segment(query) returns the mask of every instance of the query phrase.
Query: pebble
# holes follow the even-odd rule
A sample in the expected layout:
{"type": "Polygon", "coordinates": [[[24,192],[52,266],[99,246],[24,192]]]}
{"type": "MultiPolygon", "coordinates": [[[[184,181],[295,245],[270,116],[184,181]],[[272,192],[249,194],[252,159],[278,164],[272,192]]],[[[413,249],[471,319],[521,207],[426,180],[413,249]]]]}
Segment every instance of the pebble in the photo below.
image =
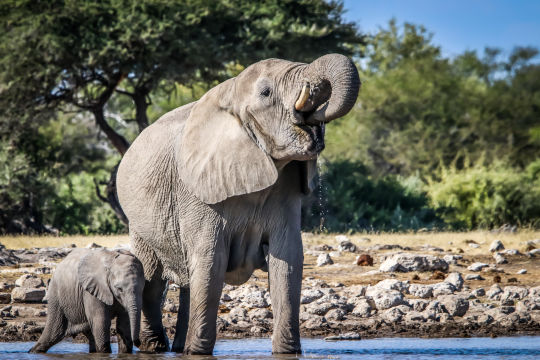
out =
{"type": "Polygon", "coordinates": [[[332,259],[329,254],[320,254],[317,259],[317,266],[322,267],[320,266],[330,265],[334,263],[332,259]]]}
{"type": "Polygon", "coordinates": [[[489,265],[485,263],[476,262],[472,264],[467,268],[470,271],[472,271],[476,272],[480,271],[484,268],[489,266],[489,265]]]}
{"type": "Polygon", "coordinates": [[[491,244],[489,248],[489,251],[492,252],[496,252],[502,250],[506,249],[505,248],[503,244],[500,240],[494,240],[491,244]]]}
{"type": "Polygon", "coordinates": [[[350,340],[360,340],[361,338],[359,334],[357,333],[350,332],[350,333],[341,334],[333,336],[329,336],[324,338],[325,341],[331,341],[350,340]]]}
{"type": "Polygon", "coordinates": [[[486,280],[479,274],[467,274],[465,278],[465,279],[469,281],[476,280],[486,280]]]}
{"type": "Polygon", "coordinates": [[[521,269],[516,273],[520,275],[527,274],[527,269],[521,269]]]}

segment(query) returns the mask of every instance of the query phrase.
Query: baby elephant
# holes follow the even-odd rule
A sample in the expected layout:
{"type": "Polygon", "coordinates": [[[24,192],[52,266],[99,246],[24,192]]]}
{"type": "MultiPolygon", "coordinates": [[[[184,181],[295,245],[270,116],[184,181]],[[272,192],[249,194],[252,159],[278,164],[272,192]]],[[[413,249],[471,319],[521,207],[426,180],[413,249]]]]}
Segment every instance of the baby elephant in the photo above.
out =
{"type": "Polygon", "coordinates": [[[110,339],[111,320],[117,316],[116,323],[119,353],[132,353],[133,344],[139,347],[139,334],[144,283],[143,267],[138,259],[126,250],[111,251],[103,249],[77,249],[72,252],[58,265],[50,283],[48,293],[48,312],[46,324],[43,333],[30,352],[35,353],[44,352],[67,336],[73,336],[81,332],[89,339],[89,352],[111,352],[110,339]]]}

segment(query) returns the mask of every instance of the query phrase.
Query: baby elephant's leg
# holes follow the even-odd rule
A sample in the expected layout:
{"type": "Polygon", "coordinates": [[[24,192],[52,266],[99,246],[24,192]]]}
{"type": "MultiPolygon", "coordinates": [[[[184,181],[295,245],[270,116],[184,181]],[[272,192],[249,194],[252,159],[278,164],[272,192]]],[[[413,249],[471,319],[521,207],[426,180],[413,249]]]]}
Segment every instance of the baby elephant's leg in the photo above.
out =
{"type": "Polygon", "coordinates": [[[109,307],[102,303],[96,298],[90,295],[84,298],[85,311],[87,319],[90,325],[90,329],[95,342],[95,351],[99,353],[111,353],[110,336],[111,316],[109,307]]]}
{"type": "Polygon", "coordinates": [[[45,353],[50,348],[62,340],[65,336],[68,324],[67,320],[64,315],[59,306],[55,301],[50,301],[48,308],[48,314],[44,330],[38,341],[29,352],[32,353],[45,353]]]}
{"type": "Polygon", "coordinates": [[[116,322],[116,326],[118,342],[118,353],[132,353],[133,349],[133,342],[131,337],[130,328],[130,321],[127,312],[121,312],[117,317],[116,322]]]}

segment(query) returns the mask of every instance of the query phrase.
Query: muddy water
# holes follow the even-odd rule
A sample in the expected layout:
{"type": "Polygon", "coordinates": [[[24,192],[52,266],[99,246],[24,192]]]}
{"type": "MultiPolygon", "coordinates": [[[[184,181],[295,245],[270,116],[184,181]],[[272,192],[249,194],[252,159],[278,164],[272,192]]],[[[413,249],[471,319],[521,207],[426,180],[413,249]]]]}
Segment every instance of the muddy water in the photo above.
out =
{"type": "MultiPolygon", "coordinates": [[[[389,359],[393,360],[402,359],[420,360],[425,359],[454,359],[458,358],[473,359],[540,359],[540,337],[504,337],[499,338],[465,338],[429,339],[407,338],[388,338],[353,341],[327,342],[319,339],[302,339],[304,354],[299,358],[310,359],[389,359]]],[[[14,359],[18,360],[71,359],[91,360],[104,359],[152,359],[173,358],[178,356],[172,353],[153,355],[138,353],[131,355],[116,355],[116,344],[113,344],[113,354],[86,354],[87,344],[76,344],[65,341],[55,346],[45,355],[37,355],[25,353],[34,343],[0,343],[0,359],[14,359]]],[[[271,345],[270,339],[244,339],[240,340],[221,340],[216,343],[214,357],[192,357],[196,359],[291,359],[296,357],[286,356],[278,356],[272,357],[270,353],[271,345]]]]}

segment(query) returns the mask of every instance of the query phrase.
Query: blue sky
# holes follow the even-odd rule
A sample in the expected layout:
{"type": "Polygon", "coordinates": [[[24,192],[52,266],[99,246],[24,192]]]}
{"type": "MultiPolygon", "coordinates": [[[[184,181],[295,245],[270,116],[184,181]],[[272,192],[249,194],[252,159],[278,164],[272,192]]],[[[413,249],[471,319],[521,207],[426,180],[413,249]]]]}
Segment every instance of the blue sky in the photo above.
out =
{"type": "Polygon", "coordinates": [[[444,56],[454,56],[466,50],[477,50],[480,54],[486,46],[501,48],[507,55],[515,45],[540,47],[540,0],[430,0],[345,0],[344,4],[347,11],[345,18],[351,21],[359,22],[360,30],[366,33],[375,33],[380,26],[385,26],[393,16],[399,23],[408,22],[425,25],[426,29],[434,34],[433,42],[441,46],[444,56]]]}

